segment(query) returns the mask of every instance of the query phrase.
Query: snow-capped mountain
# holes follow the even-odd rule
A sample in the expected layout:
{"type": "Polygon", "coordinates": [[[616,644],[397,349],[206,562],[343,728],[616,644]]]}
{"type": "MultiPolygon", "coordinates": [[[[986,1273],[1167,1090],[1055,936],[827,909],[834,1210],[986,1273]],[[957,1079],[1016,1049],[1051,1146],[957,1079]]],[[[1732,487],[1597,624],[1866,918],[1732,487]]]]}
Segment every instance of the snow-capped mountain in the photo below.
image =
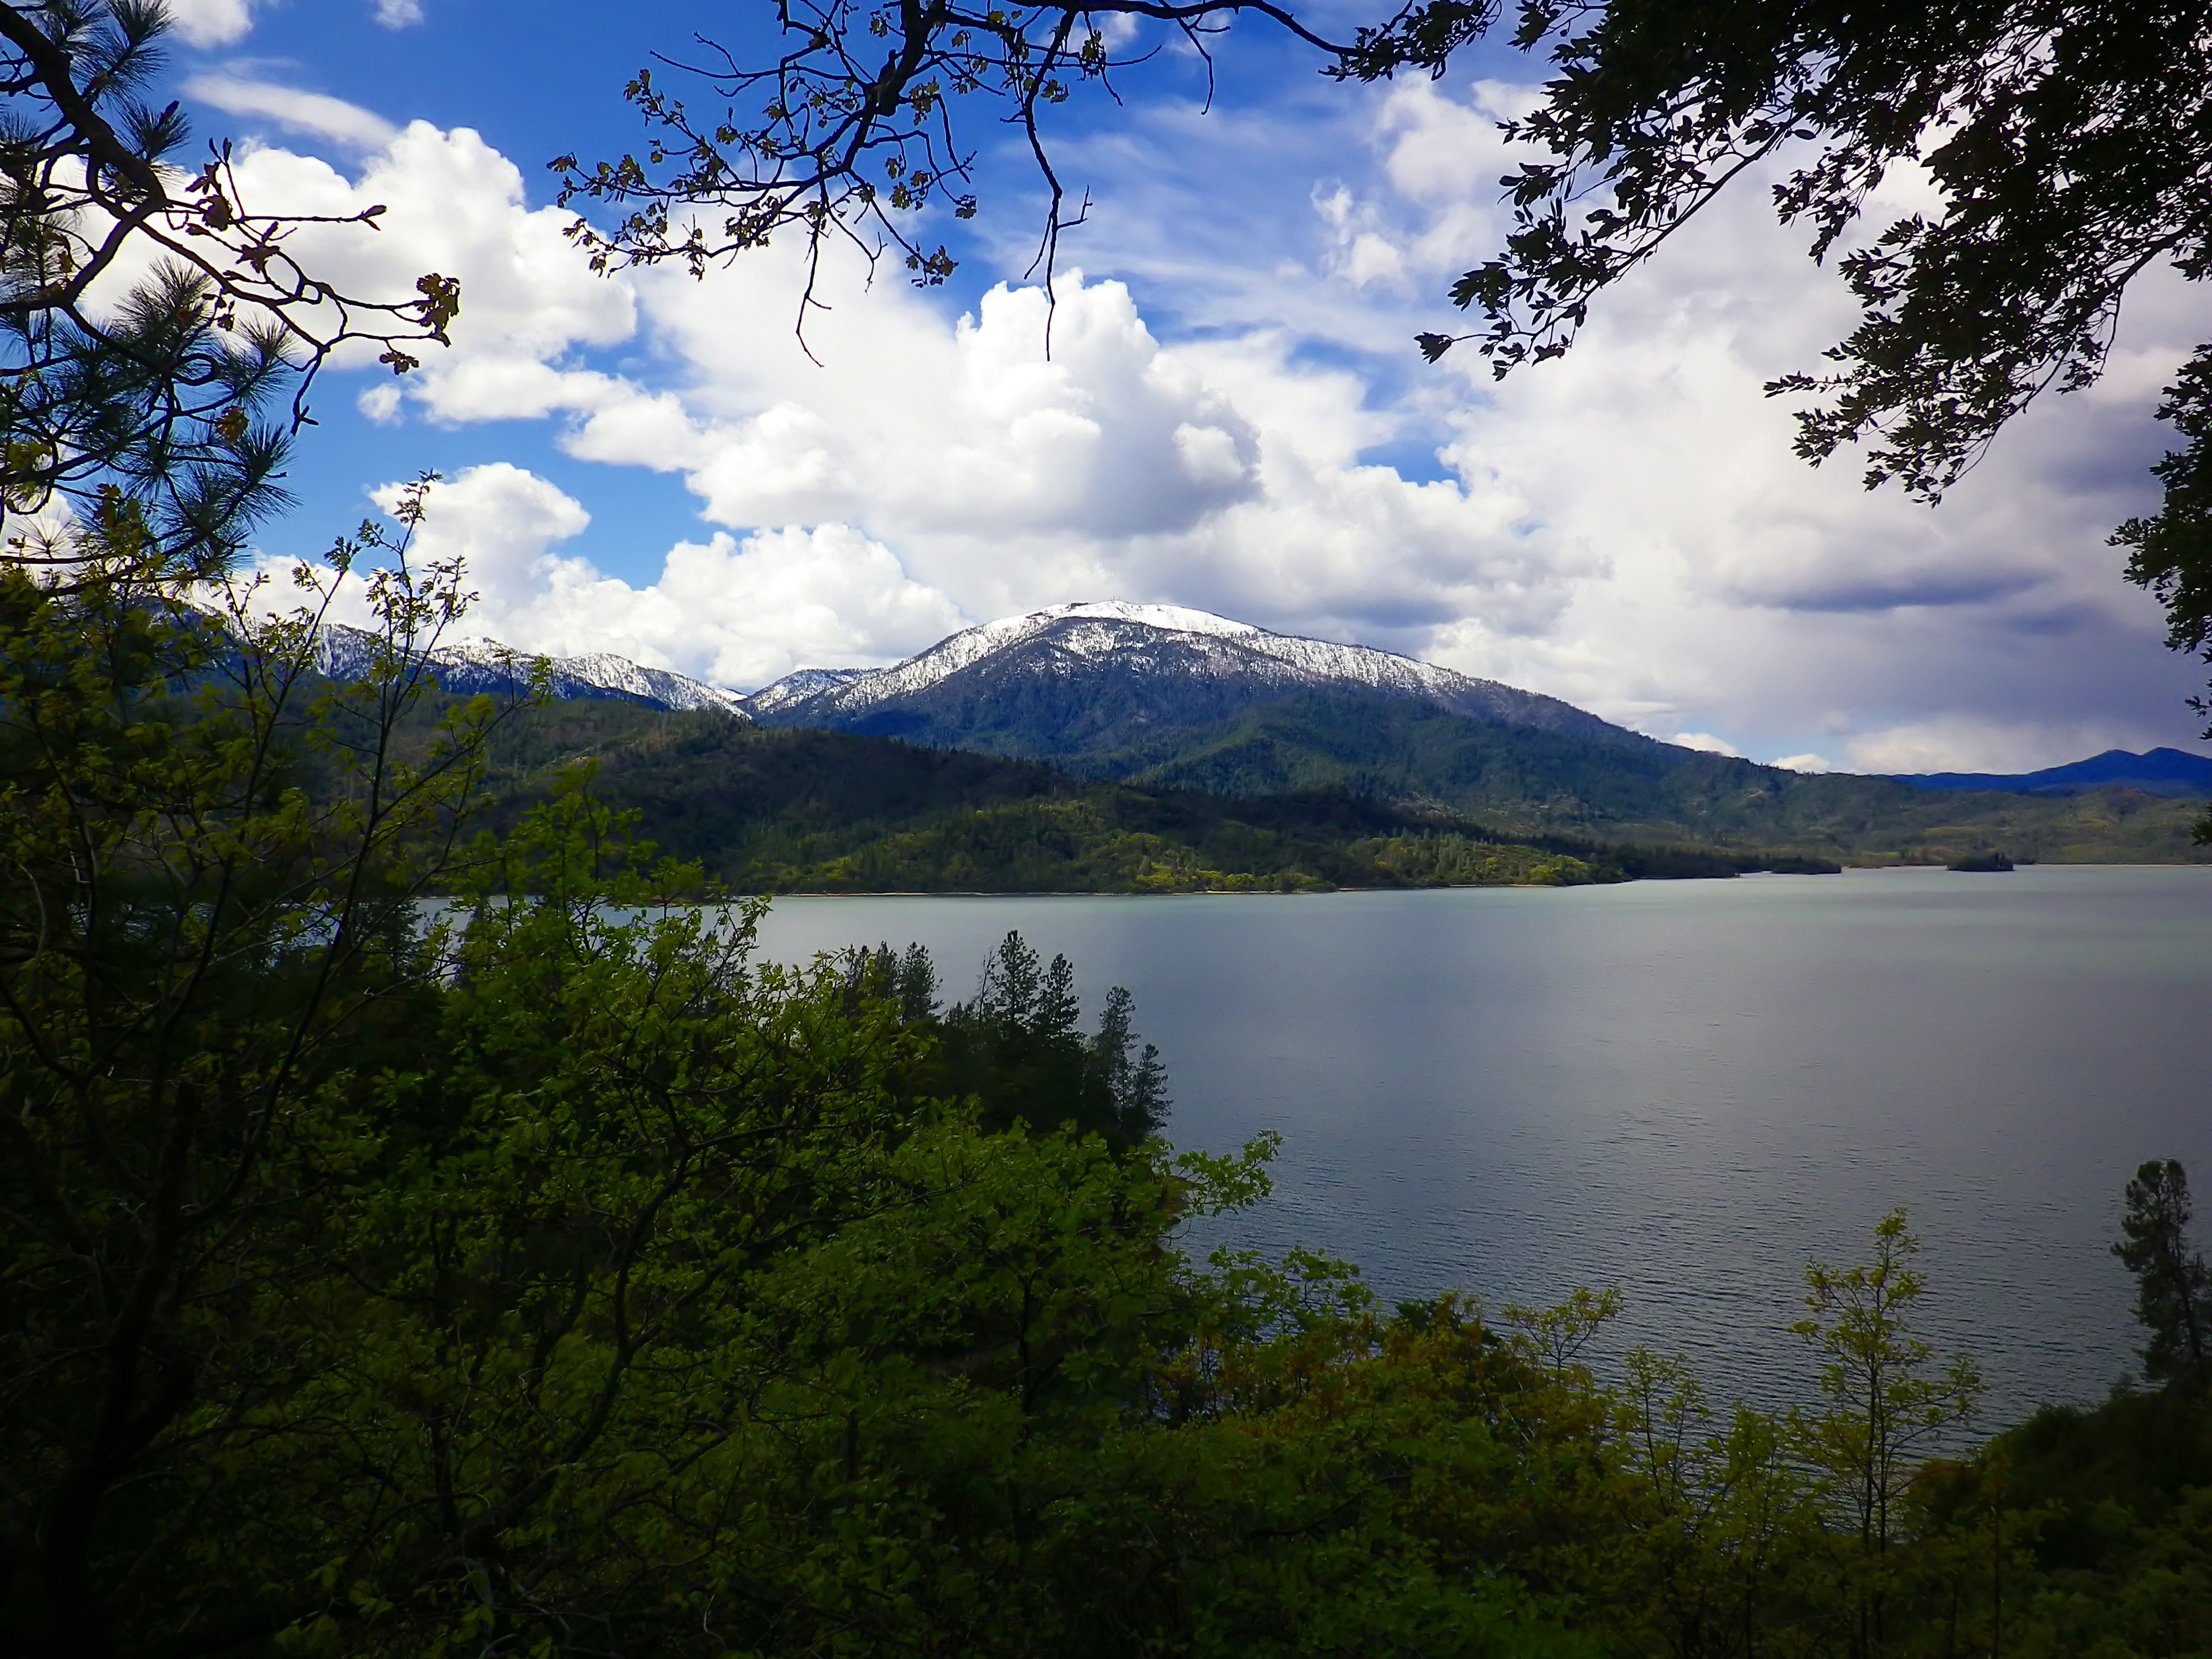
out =
{"type": "MultiPolygon", "coordinates": [[[[552,695],[557,698],[619,698],[673,711],[712,708],[740,719],[750,719],[742,695],[671,671],[647,666],[613,653],[596,653],[550,659],[552,695]]],[[[527,685],[533,658],[489,639],[473,638],[439,645],[425,654],[445,690],[462,695],[512,693],[527,685]]],[[[347,626],[328,626],[318,640],[318,666],[334,679],[358,677],[377,645],[374,636],[347,626]]]]}
{"type": "Polygon", "coordinates": [[[766,724],[835,727],[910,737],[936,744],[1041,755],[1105,747],[1149,730],[1205,724],[1256,702],[1301,692],[1351,693],[1411,700],[1470,717],[1620,743],[1648,741],[1566,703],[1378,649],[1285,635],[1197,610],[1170,605],[1099,602],[1063,605],[994,621],[958,633],[905,662],[808,690],[805,670],[759,692],[748,704],[766,724]]]}
{"type": "MultiPolygon", "coordinates": [[[[1285,635],[1193,608],[1113,601],[1060,605],[964,629],[904,662],[878,669],[804,667],[748,696],[605,652],[549,659],[556,698],[622,698],[672,711],[708,708],[772,726],[825,727],[904,738],[927,745],[1049,759],[1133,748],[1170,732],[1225,720],[1254,705],[1305,693],[1410,702],[1482,720],[1620,744],[1650,742],[1567,703],[1376,648],[1285,635]]],[[[532,658],[490,639],[441,643],[428,654],[447,690],[510,693],[527,683],[532,658]]],[[[357,676],[375,645],[371,635],[334,625],[320,639],[320,665],[336,678],[357,676]]]]}

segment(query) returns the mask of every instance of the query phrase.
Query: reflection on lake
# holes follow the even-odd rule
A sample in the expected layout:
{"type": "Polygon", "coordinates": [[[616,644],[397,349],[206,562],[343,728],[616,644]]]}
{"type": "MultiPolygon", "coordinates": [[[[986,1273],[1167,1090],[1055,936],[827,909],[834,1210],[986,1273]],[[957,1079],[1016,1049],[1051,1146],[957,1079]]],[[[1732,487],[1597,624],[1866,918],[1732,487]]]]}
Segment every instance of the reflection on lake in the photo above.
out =
{"type": "Polygon", "coordinates": [[[1856,1260],[1884,1208],[1910,1208],[1934,1286],[1928,1322],[1942,1346],[1969,1346],[1988,1370],[2001,1416],[2037,1400],[2097,1397],[2131,1362],[2130,1282],[2109,1255],[2124,1182],[2146,1157],[2180,1157],[2212,1200],[2212,1119],[2203,1104],[2212,974],[2212,870],[2039,866],[1990,877],[1922,870],[1573,889],[1344,894],[1315,897],[782,899],[762,926],[763,954],[786,961],[858,942],[926,943],[951,996],[968,995],[986,952],[1010,927],[1074,962],[1091,1015],[1109,984],[1133,989],[1140,1030],[1164,1051],[1177,1104],[1167,1132],[1178,1144],[1224,1150],[1264,1127],[1284,1133],[1274,1200],[1235,1224],[1237,1239],[1273,1249],[1299,1243],[1355,1259],[1386,1297],[1462,1287],[1494,1304],[1617,1283],[1629,1297],[1623,1340],[1687,1352],[1712,1386],[1773,1404],[1798,1394],[1811,1371],[1790,1335],[1805,1259],[1856,1260]]]}

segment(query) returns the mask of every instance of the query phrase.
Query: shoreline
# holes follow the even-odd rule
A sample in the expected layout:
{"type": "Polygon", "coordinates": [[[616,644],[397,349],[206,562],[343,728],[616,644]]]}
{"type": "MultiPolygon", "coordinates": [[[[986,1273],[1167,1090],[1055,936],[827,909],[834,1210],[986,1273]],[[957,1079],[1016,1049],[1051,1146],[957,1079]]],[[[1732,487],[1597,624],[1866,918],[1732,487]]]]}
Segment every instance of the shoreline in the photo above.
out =
{"type": "MultiPolygon", "coordinates": [[[[787,891],[738,896],[746,897],[858,900],[889,898],[1105,898],[1163,899],[1213,896],[1263,899],[1321,898],[1352,894],[1481,891],[1566,891],[1590,886],[1615,887],[1667,886],[1764,879],[1792,880],[1804,878],[1796,873],[1754,871],[1725,877],[1644,878],[1620,882],[1562,884],[1542,883],[1443,884],[1432,886],[1343,886],[1287,891],[1250,888],[1198,888],[1164,891],[1120,890],[888,890],[864,891],[787,891]]],[[[2125,862],[2100,860],[2045,861],[2021,866],[2014,874],[2035,870],[2212,870],[2212,860],[2204,860],[2125,862]]],[[[1908,873],[1957,874],[1941,863],[1891,863],[1847,865],[1838,873],[1844,875],[1908,873]]]]}

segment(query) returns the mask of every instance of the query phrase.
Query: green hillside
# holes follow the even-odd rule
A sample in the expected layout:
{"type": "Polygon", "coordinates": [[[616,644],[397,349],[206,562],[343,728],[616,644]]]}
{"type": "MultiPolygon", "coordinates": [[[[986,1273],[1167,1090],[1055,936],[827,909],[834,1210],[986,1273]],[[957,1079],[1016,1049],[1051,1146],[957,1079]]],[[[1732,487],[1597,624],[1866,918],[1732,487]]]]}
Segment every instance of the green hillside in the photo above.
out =
{"type": "Polygon", "coordinates": [[[1280,699],[1209,725],[1164,733],[1141,745],[1066,757],[1059,763],[1091,777],[1232,796],[1339,788],[1480,819],[1507,835],[1571,834],[1641,842],[1692,842],[1723,848],[1790,848],[1859,862],[1941,861],[1988,847],[2042,861],[2201,862],[2212,854],[2191,843],[2203,804],[2113,789],[2060,799],[1988,793],[1937,792],[1858,775],[1805,775],[1659,744],[1600,744],[1559,733],[1481,721],[1406,701],[1317,695],[1280,699]]]}
{"type": "Polygon", "coordinates": [[[670,854],[696,860],[737,890],[795,892],[1319,890],[1330,888],[1570,884],[1821,867],[1751,851],[1626,846],[1559,835],[1507,836],[1467,816],[1383,802],[1340,788],[1288,791],[1233,800],[1180,787],[1074,778],[1042,765],[818,730],[760,730],[710,714],[675,714],[611,701],[555,703],[519,714],[498,739],[496,784],[508,819],[547,792],[563,766],[587,758],[599,765],[598,793],[639,814],[641,832],[670,854]]]}

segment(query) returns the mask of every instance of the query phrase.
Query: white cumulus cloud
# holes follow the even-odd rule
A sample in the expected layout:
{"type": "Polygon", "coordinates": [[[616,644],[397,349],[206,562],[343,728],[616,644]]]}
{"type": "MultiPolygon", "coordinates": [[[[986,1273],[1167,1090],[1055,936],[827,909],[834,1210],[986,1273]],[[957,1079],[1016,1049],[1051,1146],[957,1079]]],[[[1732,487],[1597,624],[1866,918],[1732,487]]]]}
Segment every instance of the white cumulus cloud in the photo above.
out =
{"type": "Polygon", "coordinates": [[[241,193],[254,210],[344,216],[385,206],[374,231],[356,226],[310,226],[296,233],[290,244],[304,265],[355,295],[411,296],[416,277],[432,270],[461,282],[463,310],[452,329],[453,349],[424,351],[424,368],[408,380],[428,411],[444,422],[541,416],[574,401],[556,364],[574,347],[623,342],[635,331],[635,310],[629,285],[593,276],[562,234],[571,216],[550,208],[527,208],[520,171],[470,129],[443,131],[419,120],[391,135],[352,177],[321,158],[272,147],[248,153],[238,164],[241,193]]]}
{"type": "MultiPolygon", "coordinates": [[[[740,538],[719,532],[703,543],[683,542],[668,550],[656,580],[635,586],[560,550],[589,526],[590,514],[557,486],[523,469],[502,462],[469,469],[429,492],[414,552],[418,560],[464,559],[467,586],[480,595],[464,622],[466,634],[487,635],[524,650],[560,655],[604,650],[739,689],[753,689],[799,666],[895,661],[922,649],[970,622],[943,595],[910,579],[890,550],[841,524],[761,532],[740,538]]],[[[398,505],[402,487],[393,483],[374,492],[386,511],[398,505]]]]}
{"type": "Polygon", "coordinates": [[[228,45],[244,36],[252,27],[253,0],[168,0],[167,9],[176,33],[192,46],[204,47],[228,45]]]}
{"type": "Polygon", "coordinates": [[[556,417],[567,422],[563,446],[578,459],[681,475],[709,523],[736,532],[832,524],[854,526],[973,616],[1054,602],[1073,592],[1164,594],[1273,624],[1413,645],[1429,627],[1476,613],[1503,635],[1541,626],[1562,602],[1576,556],[1545,547],[1510,485],[1410,479],[1360,459],[1385,424],[1364,410],[1357,377],[1296,361],[1297,338],[1279,331],[1170,349],[1153,337],[1125,284],[1064,276],[1047,358],[1045,296],[1035,288],[994,288],[969,315],[949,319],[902,287],[865,288],[854,270],[834,269],[806,356],[784,326],[797,283],[792,257],[775,251],[701,283],[661,273],[611,282],[591,276],[561,236],[567,216],[526,205],[520,174],[473,134],[414,125],[398,136],[353,180],[315,159],[264,150],[249,160],[256,198],[335,214],[388,204],[377,240],[332,235],[314,256],[359,292],[389,290],[427,267],[460,277],[464,306],[452,353],[431,353],[420,373],[364,391],[364,412],[386,422],[410,409],[438,423],[556,417]],[[667,367],[651,381],[588,366],[580,351],[628,341],[641,328],[667,367]]]}

